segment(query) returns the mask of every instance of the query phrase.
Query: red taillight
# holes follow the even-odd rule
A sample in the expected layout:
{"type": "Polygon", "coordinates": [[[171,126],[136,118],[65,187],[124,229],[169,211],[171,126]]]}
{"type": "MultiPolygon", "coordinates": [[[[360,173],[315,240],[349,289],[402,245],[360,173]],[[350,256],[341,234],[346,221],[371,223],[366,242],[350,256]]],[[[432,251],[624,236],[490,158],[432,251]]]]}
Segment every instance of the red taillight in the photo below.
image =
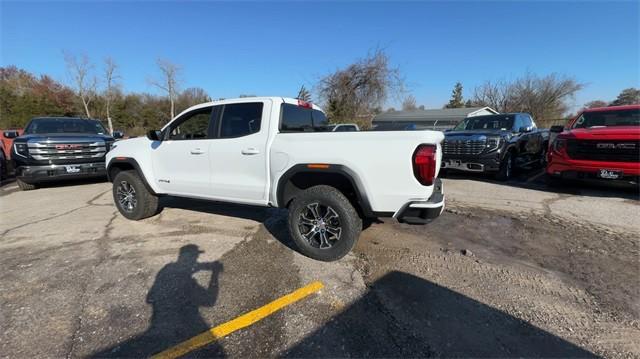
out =
{"type": "Polygon", "coordinates": [[[422,185],[429,186],[433,184],[436,170],[436,145],[420,145],[413,154],[413,169],[415,177],[422,185]]]}
{"type": "Polygon", "coordinates": [[[298,99],[298,106],[309,109],[312,109],[312,103],[298,99]]]}

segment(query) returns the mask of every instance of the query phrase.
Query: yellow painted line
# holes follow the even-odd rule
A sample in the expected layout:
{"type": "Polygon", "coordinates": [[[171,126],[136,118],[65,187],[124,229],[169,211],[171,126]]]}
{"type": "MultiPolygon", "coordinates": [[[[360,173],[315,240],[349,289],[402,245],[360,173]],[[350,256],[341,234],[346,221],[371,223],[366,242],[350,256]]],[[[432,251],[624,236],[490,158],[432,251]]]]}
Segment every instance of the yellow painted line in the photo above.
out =
{"type": "Polygon", "coordinates": [[[217,326],[206,331],[173,347],[154,355],[152,358],[157,359],[173,359],[207,345],[236,331],[249,326],[276,312],[285,307],[321,290],[324,286],[321,282],[317,281],[311,283],[306,286],[273,301],[264,306],[244,314],[232,320],[217,326]]]}

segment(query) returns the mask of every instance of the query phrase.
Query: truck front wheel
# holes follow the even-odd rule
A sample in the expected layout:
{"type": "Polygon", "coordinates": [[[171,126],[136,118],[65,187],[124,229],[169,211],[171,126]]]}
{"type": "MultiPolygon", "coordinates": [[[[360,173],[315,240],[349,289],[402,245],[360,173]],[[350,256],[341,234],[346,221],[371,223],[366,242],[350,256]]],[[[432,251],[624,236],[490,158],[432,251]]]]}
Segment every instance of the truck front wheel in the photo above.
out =
{"type": "Polygon", "coordinates": [[[27,191],[36,189],[38,187],[34,184],[25,182],[24,181],[20,179],[16,179],[18,186],[22,191],[27,191]]]}
{"type": "Polygon", "coordinates": [[[132,170],[124,171],[118,173],[113,180],[113,195],[116,206],[121,214],[128,219],[135,220],[140,220],[155,215],[158,211],[159,206],[157,197],[147,189],[137,172],[132,170]]]}
{"type": "Polygon", "coordinates": [[[512,178],[513,174],[514,166],[514,157],[513,152],[510,151],[505,154],[505,156],[500,164],[499,170],[495,176],[496,179],[502,181],[506,181],[512,178]]]}
{"type": "Polygon", "coordinates": [[[347,255],[355,245],[362,229],[362,220],[348,199],[339,191],[333,187],[324,185],[318,185],[305,190],[294,199],[289,208],[289,233],[302,254],[320,261],[335,261],[347,255]]]}

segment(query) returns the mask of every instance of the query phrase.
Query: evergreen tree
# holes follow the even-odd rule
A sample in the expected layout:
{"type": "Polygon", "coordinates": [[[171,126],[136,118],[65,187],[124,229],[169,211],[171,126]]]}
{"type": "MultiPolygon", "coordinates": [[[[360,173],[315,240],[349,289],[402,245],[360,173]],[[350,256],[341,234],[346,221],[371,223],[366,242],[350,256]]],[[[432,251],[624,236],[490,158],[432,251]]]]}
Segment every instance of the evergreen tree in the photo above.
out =
{"type": "Polygon", "coordinates": [[[450,101],[445,105],[445,108],[461,108],[465,107],[465,105],[463,97],[463,87],[461,83],[457,82],[454,87],[451,97],[450,101]]]}
{"type": "Polygon", "coordinates": [[[302,85],[296,98],[304,101],[309,102],[311,101],[311,96],[310,92],[306,89],[304,85],[302,85]]]}

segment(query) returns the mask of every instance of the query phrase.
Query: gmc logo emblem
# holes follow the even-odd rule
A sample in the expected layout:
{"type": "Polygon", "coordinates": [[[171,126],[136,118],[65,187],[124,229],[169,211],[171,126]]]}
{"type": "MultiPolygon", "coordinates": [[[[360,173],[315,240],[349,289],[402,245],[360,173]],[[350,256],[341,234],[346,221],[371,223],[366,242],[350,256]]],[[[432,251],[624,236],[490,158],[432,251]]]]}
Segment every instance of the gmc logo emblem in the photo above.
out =
{"type": "Polygon", "coordinates": [[[56,150],[62,150],[77,149],[81,149],[82,147],[82,145],[78,144],[58,144],[56,145],[55,146],[56,150]]]}
{"type": "Polygon", "coordinates": [[[636,145],[633,143],[617,143],[619,144],[611,143],[599,143],[596,145],[598,149],[635,149],[636,145]]]}

